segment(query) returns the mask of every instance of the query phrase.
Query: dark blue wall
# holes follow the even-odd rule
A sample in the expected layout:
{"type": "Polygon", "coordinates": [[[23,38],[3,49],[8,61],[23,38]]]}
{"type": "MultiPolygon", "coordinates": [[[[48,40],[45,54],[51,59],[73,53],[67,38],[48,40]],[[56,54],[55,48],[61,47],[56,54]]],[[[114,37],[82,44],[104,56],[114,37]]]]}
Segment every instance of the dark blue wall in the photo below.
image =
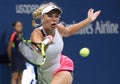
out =
{"type": "MultiPolygon", "coordinates": [[[[61,21],[65,22],[66,25],[72,24],[74,22],[78,22],[86,18],[88,9],[92,7],[96,10],[101,10],[102,12],[100,16],[98,17],[96,21],[89,25],[87,27],[80,31],[76,34],[70,37],[66,38],[64,38],[65,46],[63,52],[63,54],[67,55],[73,60],[75,65],[74,76],[74,80],[73,84],[120,84],[120,53],[120,26],[119,28],[120,22],[120,10],[119,12],[120,6],[120,1],[118,0],[91,0],[93,1],[85,0],[50,0],[54,2],[55,2],[62,8],[64,12],[62,15],[61,21]],[[86,58],[82,58],[79,54],[79,50],[83,47],[88,47],[91,51],[90,55],[86,58]]],[[[17,20],[21,20],[23,22],[24,28],[24,33],[26,38],[28,39],[32,30],[34,29],[31,25],[32,16],[30,10],[34,10],[32,8],[36,6],[41,4],[43,2],[48,2],[48,0],[10,0],[12,1],[4,0],[0,0],[0,50],[0,54],[6,54],[6,49],[8,41],[9,36],[12,31],[13,30],[11,25],[13,21],[17,20]],[[20,7],[22,4],[22,9],[20,9],[21,11],[17,10],[19,13],[16,12],[16,5],[20,7]],[[27,6],[31,7],[28,10],[24,7],[29,7],[27,6]],[[34,5],[33,6],[33,7],[30,6],[34,5]]],[[[0,84],[9,84],[10,74],[10,70],[6,64],[2,65],[1,63],[0,68],[0,84]]]]}

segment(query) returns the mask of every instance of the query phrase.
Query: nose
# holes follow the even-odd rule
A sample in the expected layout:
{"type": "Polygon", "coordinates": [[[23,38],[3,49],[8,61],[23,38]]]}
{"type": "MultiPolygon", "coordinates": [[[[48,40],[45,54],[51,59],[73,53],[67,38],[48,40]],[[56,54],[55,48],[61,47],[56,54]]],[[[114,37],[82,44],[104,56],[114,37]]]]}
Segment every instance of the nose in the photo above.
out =
{"type": "Polygon", "coordinates": [[[57,20],[57,19],[54,15],[52,18],[52,21],[56,22],[57,20]]]}

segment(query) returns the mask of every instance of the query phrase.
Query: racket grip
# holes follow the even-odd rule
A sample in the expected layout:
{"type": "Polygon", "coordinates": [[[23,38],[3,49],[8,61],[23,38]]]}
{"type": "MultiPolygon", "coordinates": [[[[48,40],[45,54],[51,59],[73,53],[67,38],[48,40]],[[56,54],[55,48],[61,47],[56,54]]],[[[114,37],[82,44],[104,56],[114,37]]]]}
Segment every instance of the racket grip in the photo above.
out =
{"type": "Polygon", "coordinates": [[[50,35],[48,35],[46,39],[41,43],[44,43],[46,45],[51,42],[51,40],[54,38],[50,35]]]}

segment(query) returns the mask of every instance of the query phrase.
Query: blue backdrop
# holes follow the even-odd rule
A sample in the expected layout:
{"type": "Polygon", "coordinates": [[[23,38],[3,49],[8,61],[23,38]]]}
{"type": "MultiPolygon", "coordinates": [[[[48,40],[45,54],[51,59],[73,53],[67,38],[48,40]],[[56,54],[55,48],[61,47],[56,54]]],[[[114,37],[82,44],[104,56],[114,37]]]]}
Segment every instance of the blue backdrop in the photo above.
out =
{"type": "MultiPolygon", "coordinates": [[[[63,54],[67,55],[73,60],[75,65],[74,76],[74,80],[73,84],[120,84],[120,32],[120,10],[119,12],[120,6],[120,1],[118,0],[102,0],[104,1],[98,0],[91,0],[93,1],[88,0],[50,0],[52,1],[56,3],[63,9],[64,13],[62,14],[61,21],[67,26],[74,23],[78,22],[86,18],[88,9],[90,8],[94,8],[95,10],[99,10],[99,8],[102,12],[100,16],[98,17],[96,21],[91,24],[88,25],[83,29],[72,36],[67,38],[64,38],[65,45],[64,47],[63,54]],[[90,55],[86,58],[82,58],[79,54],[79,50],[84,47],[88,47],[91,51],[90,55]]],[[[31,26],[32,14],[31,14],[42,2],[46,2],[51,1],[49,0],[0,0],[0,50],[0,54],[2,55],[6,55],[6,49],[8,41],[9,36],[10,34],[13,30],[11,25],[13,21],[18,20],[22,21],[24,26],[24,33],[26,38],[28,39],[32,30],[35,29],[31,26]]],[[[10,84],[10,70],[6,64],[0,64],[0,84],[10,84]]]]}

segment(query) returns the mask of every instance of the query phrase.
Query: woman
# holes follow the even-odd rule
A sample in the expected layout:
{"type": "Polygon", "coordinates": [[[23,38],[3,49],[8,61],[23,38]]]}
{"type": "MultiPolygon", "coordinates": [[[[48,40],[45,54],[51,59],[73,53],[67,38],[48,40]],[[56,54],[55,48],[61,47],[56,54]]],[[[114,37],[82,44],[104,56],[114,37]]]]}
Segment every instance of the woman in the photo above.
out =
{"type": "Polygon", "coordinates": [[[33,16],[35,19],[40,17],[42,26],[38,28],[37,28],[32,32],[31,36],[31,40],[36,43],[41,43],[44,39],[49,37],[44,37],[43,33],[40,31],[42,30],[47,34],[45,35],[50,35],[54,38],[50,41],[53,42],[49,44],[46,50],[46,61],[44,65],[40,67],[37,68],[38,74],[38,83],[41,84],[46,84],[46,83],[44,83],[40,73],[42,72],[43,78],[44,76],[44,81],[48,82],[47,83],[48,84],[71,84],[73,79],[73,74],[72,76],[73,68],[74,68],[72,60],[66,56],[62,55],[62,53],[61,53],[63,49],[64,44],[62,38],[63,37],[67,37],[75,33],[81,29],[88,24],[92,22],[97,18],[101,11],[94,12],[94,9],[89,9],[87,18],[84,20],[80,22],[67,27],[61,24],[59,24],[60,16],[62,12],[62,11],[58,6],[51,2],[50,3],[44,4],[42,4],[33,14],[33,16]]]}
{"type": "Polygon", "coordinates": [[[18,50],[18,45],[24,38],[22,32],[22,23],[19,21],[17,21],[12,24],[12,25],[15,31],[11,34],[9,42],[7,52],[8,50],[8,55],[10,63],[12,64],[11,69],[12,67],[12,73],[11,84],[21,84],[22,74],[24,69],[26,69],[25,62],[25,60],[22,55],[18,50]],[[12,46],[14,43],[14,48],[12,48],[12,46]]]}

